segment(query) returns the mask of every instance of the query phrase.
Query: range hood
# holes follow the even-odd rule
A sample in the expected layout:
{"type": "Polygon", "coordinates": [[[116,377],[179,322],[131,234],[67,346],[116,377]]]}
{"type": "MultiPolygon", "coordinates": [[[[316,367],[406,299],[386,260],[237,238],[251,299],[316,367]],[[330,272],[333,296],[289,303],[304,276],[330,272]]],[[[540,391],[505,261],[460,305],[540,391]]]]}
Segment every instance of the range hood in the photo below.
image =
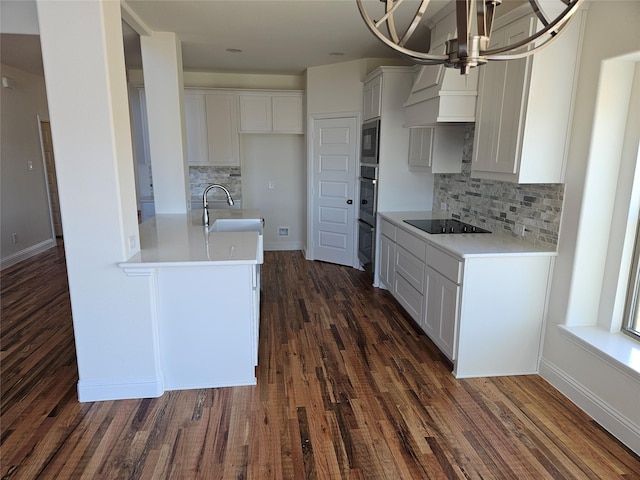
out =
{"type": "Polygon", "coordinates": [[[426,126],[451,123],[475,123],[475,117],[478,77],[478,68],[473,69],[468,75],[461,75],[458,70],[446,68],[442,65],[431,65],[427,66],[416,66],[416,73],[415,80],[407,100],[404,104],[404,127],[426,126]]]}
{"type": "MultiPolygon", "coordinates": [[[[478,80],[478,68],[473,68],[468,75],[461,75],[459,70],[446,68],[442,65],[416,65],[414,82],[407,100],[404,104],[405,110],[404,127],[428,126],[451,123],[475,123],[475,116],[478,80]]],[[[430,41],[431,53],[445,54],[446,42],[456,35],[456,19],[455,4],[452,2],[434,15],[432,19],[428,24],[431,32],[430,41]]]]}

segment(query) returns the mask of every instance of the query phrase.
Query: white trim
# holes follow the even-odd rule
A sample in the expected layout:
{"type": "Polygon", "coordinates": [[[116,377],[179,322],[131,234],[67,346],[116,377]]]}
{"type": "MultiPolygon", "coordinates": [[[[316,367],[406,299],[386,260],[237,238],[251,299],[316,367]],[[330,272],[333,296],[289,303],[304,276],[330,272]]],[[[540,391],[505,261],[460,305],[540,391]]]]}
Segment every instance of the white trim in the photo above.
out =
{"type": "Polygon", "coordinates": [[[558,325],[560,332],[570,341],[589,353],[596,356],[608,365],[629,377],[630,381],[640,381],[640,343],[620,332],[609,332],[601,328],[593,326],[574,326],[558,325]]]}
{"type": "Polygon", "coordinates": [[[276,242],[272,243],[268,243],[264,245],[264,251],[284,251],[299,250],[303,250],[302,242],[295,242],[279,243],[276,242]]]}
{"type": "Polygon", "coordinates": [[[576,381],[558,366],[543,358],[540,363],[540,375],[549,383],[583,410],[604,428],[638,455],[640,455],[640,426],[634,423],[632,419],[628,418],[583,385],[576,381]]]}
{"type": "Polygon", "coordinates": [[[16,264],[40,253],[56,246],[56,242],[53,237],[46,240],[3,258],[0,261],[0,270],[16,264]]]}
{"type": "Polygon", "coordinates": [[[77,385],[79,402],[86,402],[146,398],[156,398],[161,396],[164,392],[164,383],[162,377],[147,377],[149,378],[131,379],[84,381],[80,380],[77,385]]]}
{"type": "Polygon", "coordinates": [[[50,221],[50,225],[52,238],[55,238],[56,234],[54,223],[52,206],[51,199],[51,195],[48,178],[50,172],[48,171],[44,148],[44,143],[42,131],[42,122],[45,121],[50,124],[50,120],[42,120],[38,114],[37,117],[37,124],[40,141],[40,145],[44,176],[45,190],[46,188],[48,206],[50,221]]]}

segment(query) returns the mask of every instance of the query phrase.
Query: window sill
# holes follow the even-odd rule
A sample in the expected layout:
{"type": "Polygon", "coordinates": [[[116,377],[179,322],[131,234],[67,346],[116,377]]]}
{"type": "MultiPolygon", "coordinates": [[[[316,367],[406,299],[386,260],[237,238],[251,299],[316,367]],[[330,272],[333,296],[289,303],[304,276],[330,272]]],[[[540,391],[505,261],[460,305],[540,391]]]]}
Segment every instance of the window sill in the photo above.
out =
{"type": "Polygon", "coordinates": [[[620,332],[609,332],[601,328],[593,326],[571,326],[559,325],[560,331],[568,338],[614,367],[635,378],[640,380],[640,343],[620,332]]]}

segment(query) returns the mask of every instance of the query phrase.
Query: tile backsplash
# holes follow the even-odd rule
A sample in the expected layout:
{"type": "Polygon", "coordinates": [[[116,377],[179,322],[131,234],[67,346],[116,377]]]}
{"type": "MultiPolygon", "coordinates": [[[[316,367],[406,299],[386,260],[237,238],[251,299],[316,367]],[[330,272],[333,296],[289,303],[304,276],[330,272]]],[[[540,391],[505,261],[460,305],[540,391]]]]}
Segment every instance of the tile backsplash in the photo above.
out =
{"type": "MultiPolygon", "coordinates": [[[[223,185],[229,189],[232,197],[235,201],[242,201],[241,176],[241,171],[240,167],[220,167],[198,166],[189,166],[189,178],[191,197],[201,197],[207,185],[214,183],[218,183],[223,185]]],[[[224,193],[218,189],[215,189],[209,193],[209,199],[212,200],[226,201],[226,197],[224,193]]]]}
{"type": "Polygon", "coordinates": [[[471,178],[471,163],[473,143],[474,127],[470,125],[465,131],[465,143],[463,153],[462,173],[435,175],[433,209],[438,210],[442,203],[446,203],[448,212],[455,218],[494,231],[515,235],[517,226],[524,226],[526,239],[533,243],[553,247],[557,246],[564,193],[564,184],[520,184],[471,178]]]}

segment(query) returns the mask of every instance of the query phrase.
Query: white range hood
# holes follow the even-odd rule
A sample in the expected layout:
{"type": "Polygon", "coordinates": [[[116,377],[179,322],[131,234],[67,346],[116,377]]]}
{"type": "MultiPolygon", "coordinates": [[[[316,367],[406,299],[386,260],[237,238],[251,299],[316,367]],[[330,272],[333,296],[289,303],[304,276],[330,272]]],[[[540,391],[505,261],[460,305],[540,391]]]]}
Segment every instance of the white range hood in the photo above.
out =
{"type": "Polygon", "coordinates": [[[448,123],[475,123],[475,117],[478,77],[478,68],[473,69],[468,75],[461,75],[458,70],[439,65],[435,66],[417,66],[415,81],[405,105],[404,127],[427,126],[448,123]]]}
{"type": "MultiPolygon", "coordinates": [[[[478,68],[473,68],[468,75],[461,75],[459,70],[438,65],[421,66],[417,65],[415,69],[415,80],[408,98],[404,104],[405,110],[405,127],[429,126],[450,123],[475,123],[475,116],[478,80],[478,68]]],[[[456,34],[456,27],[455,6],[453,3],[436,14],[430,23],[431,33],[431,53],[445,54],[445,43],[456,34]]]]}

